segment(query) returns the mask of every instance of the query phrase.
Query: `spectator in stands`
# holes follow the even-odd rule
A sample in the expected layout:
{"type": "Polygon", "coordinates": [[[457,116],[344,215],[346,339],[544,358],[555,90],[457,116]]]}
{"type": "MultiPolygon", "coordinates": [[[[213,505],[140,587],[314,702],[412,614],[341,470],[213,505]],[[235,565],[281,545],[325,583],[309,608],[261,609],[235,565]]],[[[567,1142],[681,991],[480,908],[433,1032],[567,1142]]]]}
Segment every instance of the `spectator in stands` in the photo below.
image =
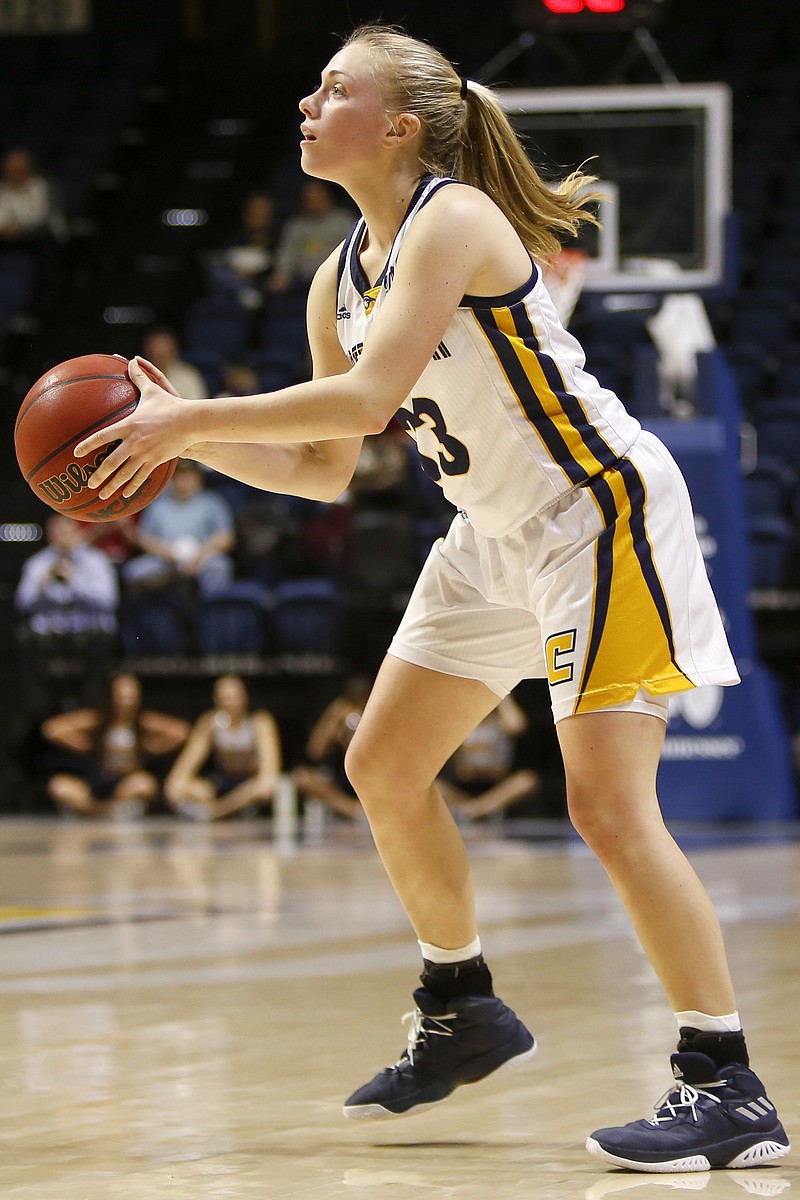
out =
{"type": "Polygon", "coordinates": [[[446,765],[436,784],[451,808],[469,817],[480,818],[506,809],[520,800],[534,794],[541,784],[538,774],[530,769],[512,770],[516,741],[527,728],[527,718],[512,696],[508,694],[499,704],[468,736],[446,765]]]}
{"type": "Polygon", "coordinates": [[[128,588],[136,592],[168,589],[195,582],[201,596],[210,596],[224,589],[233,578],[233,562],[230,554],[235,542],[233,515],[228,502],[221,496],[205,488],[204,474],[198,464],[189,460],[181,460],[169,485],[143,512],[141,521],[131,530],[142,552],[122,566],[122,577],[128,588]]]}
{"type": "Polygon", "coordinates": [[[268,282],[269,290],[282,293],[293,287],[307,289],[318,267],[348,234],[354,222],[354,216],[338,206],[331,188],[323,180],[309,179],[303,184],[300,212],[286,221],[278,241],[275,269],[268,282]]]}
{"type": "Polygon", "coordinates": [[[45,530],[47,545],[25,561],[15,595],[16,608],[25,619],[18,631],[18,645],[23,659],[18,681],[31,716],[38,719],[51,708],[51,659],[67,658],[76,672],[87,703],[98,697],[116,650],[118,583],[114,567],[103,552],[87,545],[82,524],[55,512],[47,519],[45,530]]]}
{"type": "Polygon", "coordinates": [[[212,253],[208,260],[208,270],[214,292],[235,298],[244,309],[257,309],[263,305],[265,288],[274,263],[276,235],[274,204],[270,195],[257,191],[246,198],[242,211],[241,228],[226,247],[212,253]]]}
{"type": "Polygon", "coordinates": [[[141,518],[141,513],[122,516],[113,521],[103,522],[86,521],[81,524],[87,544],[101,550],[117,566],[131,558],[138,550],[136,528],[141,518]]]}
{"type": "Polygon", "coordinates": [[[0,170],[0,248],[34,249],[47,240],[64,236],[66,229],[64,220],[49,182],[37,172],[32,156],[26,149],[16,148],[8,151],[3,158],[0,170]]]}
{"type": "Polygon", "coordinates": [[[139,679],[130,673],[118,673],[111,679],[107,704],[99,708],[81,709],[52,716],[42,725],[42,734],[51,743],[72,753],[74,760],[69,769],[52,775],[48,782],[48,794],[59,807],[84,815],[120,818],[141,816],[158,796],[159,780],[147,761],[173,752],[186,741],[190,726],[185,720],[159,712],[141,709],[142,691],[139,679]]]}
{"type": "Polygon", "coordinates": [[[164,793],[168,803],[177,811],[198,820],[215,820],[271,803],[281,766],[281,743],[277,725],[271,714],[264,710],[251,711],[249,693],[244,681],[238,675],[224,675],[216,680],[213,690],[213,707],[199,717],[165,781],[164,793]]]}
{"type": "Polygon", "coordinates": [[[258,391],[259,381],[257,373],[253,367],[246,363],[235,362],[226,364],[223,371],[223,386],[218,395],[223,396],[244,396],[253,394],[258,391]]]}
{"type": "Polygon", "coordinates": [[[166,326],[155,326],[148,331],[143,344],[143,354],[160,369],[179,394],[191,398],[204,398],[210,393],[201,371],[181,359],[179,341],[174,331],[166,326]]]}
{"type": "Polygon", "coordinates": [[[311,730],[306,749],[306,755],[312,765],[300,764],[292,772],[292,779],[300,795],[306,798],[320,800],[338,814],[350,818],[357,818],[363,811],[347,778],[344,768],[345,754],[363,713],[371,686],[369,679],[359,674],[346,679],[342,694],[333,699],[324,710],[311,730]]]}
{"type": "Polygon", "coordinates": [[[349,486],[349,491],[360,508],[391,508],[404,506],[409,468],[409,456],[407,450],[407,436],[395,419],[382,432],[365,436],[354,474],[349,486]]]}

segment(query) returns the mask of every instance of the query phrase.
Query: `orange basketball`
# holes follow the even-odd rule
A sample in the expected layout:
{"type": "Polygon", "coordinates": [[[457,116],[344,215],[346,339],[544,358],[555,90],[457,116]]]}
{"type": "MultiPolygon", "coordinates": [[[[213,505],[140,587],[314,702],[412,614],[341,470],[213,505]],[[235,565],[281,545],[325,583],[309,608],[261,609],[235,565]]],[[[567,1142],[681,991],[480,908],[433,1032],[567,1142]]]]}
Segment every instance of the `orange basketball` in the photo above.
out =
{"type": "Polygon", "coordinates": [[[15,425],[15,446],[17,459],[23,475],[37,497],[58,512],[76,519],[104,522],[142,510],[161,492],[173,475],[178,460],[159,465],[133,496],[123,497],[120,490],[104,501],[88,485],[88,478],[116,445],[113,441],[93,455],[80,459],[74,456],[74,448],[83,438],[131,413],[137,405],[140,394],[127,375],[127,359],[109,354],[91,354],[67,360],[46,373],[31,387],[21,405],[15,425]]]}

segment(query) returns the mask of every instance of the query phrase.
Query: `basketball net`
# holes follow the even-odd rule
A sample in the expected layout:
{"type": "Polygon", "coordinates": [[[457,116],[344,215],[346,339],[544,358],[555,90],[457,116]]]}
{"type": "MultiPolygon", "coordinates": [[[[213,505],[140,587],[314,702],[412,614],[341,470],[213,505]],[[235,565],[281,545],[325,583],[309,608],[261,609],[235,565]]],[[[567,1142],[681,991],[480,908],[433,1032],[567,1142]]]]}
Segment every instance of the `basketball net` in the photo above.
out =
{"type": "Polygon", "coordinates": [[[586,252],[577,248],[563,248],[557,255],[543,263],[543,280],[552,299],[562,324],[566,326],[574,310],[583,288],[588,273],[589,257],[586,252]]]}

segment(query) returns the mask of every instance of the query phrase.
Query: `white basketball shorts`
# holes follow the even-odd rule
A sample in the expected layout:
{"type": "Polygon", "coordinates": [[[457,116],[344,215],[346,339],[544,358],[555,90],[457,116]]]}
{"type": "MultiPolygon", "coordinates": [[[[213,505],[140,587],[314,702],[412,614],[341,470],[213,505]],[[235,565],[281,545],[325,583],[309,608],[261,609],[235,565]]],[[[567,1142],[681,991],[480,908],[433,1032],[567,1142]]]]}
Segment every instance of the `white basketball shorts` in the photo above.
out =
{"type": "Polygon", "coordinates": [[[556,501],[509,535],[490,539],[477,532],[463,513],[456,516],[446,536],[433,545],[388,653],[403,660],[444,673],[481,681],[502,697],[524,678],[548,678],[554,719],[597,710],[622,709],[655,713],[666,720],[669,694],[706,684],[729,685],[740,682],[696,538],[691,504],[683,476],[668,450],[654,435],[643,431],[630,451],[615,466],[556,501]]]}

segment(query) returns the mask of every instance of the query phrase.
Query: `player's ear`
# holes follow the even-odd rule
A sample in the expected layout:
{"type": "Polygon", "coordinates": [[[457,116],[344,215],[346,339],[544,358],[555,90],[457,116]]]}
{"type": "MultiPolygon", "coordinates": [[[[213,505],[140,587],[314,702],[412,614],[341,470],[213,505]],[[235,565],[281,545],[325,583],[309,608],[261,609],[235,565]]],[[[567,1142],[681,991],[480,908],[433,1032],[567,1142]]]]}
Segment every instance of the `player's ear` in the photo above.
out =
{"type": "Polygon", "coordinates": [[[420,133],[421,125],[419,117],[412,113],[393,114],[389,119],[389,127],[386,135],[387,141],[393,144],[406,144],[412,141],[420,133]]]}

